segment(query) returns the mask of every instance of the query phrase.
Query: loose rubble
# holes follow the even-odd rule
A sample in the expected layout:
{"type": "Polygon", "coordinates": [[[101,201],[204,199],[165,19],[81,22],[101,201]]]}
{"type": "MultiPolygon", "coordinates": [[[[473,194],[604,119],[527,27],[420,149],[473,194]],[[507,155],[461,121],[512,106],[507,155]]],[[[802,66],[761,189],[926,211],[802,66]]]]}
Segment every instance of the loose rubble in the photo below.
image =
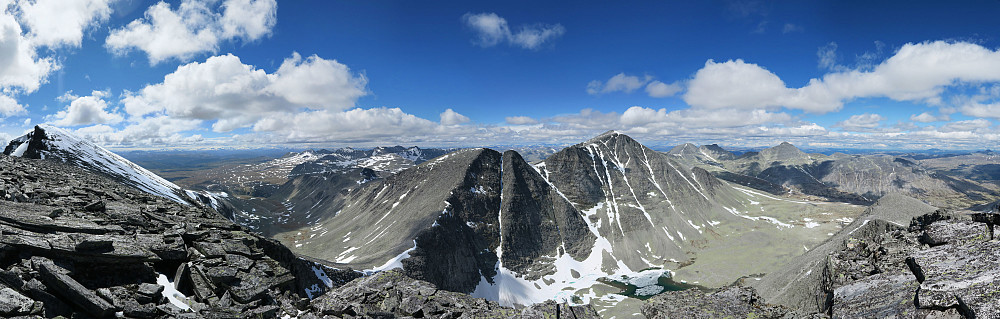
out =
{"type": "Polygon", "coordinates": [[[787,314],[789,318],[796,318],[795,314],[785,307],[766,304],[761,296],[751,287],[736,285],[731,285],[710,293],[695,289],[664,293],[648,300],[641,308],[642,314],[648,318],[683,318],[700,319],[723,318],[784,318],[787,314]]]}

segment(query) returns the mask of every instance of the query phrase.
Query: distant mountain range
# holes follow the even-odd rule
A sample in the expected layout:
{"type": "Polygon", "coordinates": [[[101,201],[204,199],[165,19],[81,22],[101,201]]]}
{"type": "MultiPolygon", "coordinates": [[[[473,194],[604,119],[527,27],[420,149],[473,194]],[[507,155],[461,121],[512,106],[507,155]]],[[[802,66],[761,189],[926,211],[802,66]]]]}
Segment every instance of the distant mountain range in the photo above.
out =
{"type": "Polygon", "coordinates": [[[899,193],[927,201],[938,207],[953,208],[965,208],[1000,198],[1000,186],[984,179],[976,180],[967,179],[975,174],[950,174],[936,169],[931,160],[921,161],[906,157],[886,155],[808,154],[788,143],[783,144],[756,152],[749,152],[736,156],[714,145],[700,147],[690,144],[679,145],[666,153],[687,165],[706,169],[721,179],[778,194],[793,192],[820,197],[829,200],[868,205],[886,193],[899,193]]]}

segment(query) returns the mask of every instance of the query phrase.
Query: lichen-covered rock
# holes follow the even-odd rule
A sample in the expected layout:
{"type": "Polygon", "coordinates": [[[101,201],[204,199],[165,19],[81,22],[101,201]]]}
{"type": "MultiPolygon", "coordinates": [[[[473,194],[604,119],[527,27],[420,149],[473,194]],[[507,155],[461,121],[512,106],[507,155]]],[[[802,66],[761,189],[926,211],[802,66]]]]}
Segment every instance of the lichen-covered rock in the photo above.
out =
{"type": "Polygon", "coordinates": [[[835,289],[833,301],[832,314],[834,318],[885,318],[895,316],[899,318],[914,318],[918,311],[913,304],[913,298],[919,284],[912,274],[889,275],[878,274],[835,289]]]}
{"type": "Polygon", "coordinates": [[[695,289],[690,289],[679,291],[666,292],[650,299],[641,308],[642,314],[650,319],[681,318],[694,318],[698,319],[721,318],[782,318],[788,315],[794,315],[790,309],[780,306],[766,304],[761,296],[751,287],[731,285],[710,293],[695,289]]]}
{"type": "Polygon", "coordinates": [[[996,256],[1000,249],[1000,242],[982,239],[977,241],[960,241],[919,251],[913,254],[911,265],[918,278],[922,280],[916,300],[919,307],[933,309],[956,308],[963,312],[969,312],[981,315],[990,314],[1000,314],[1000,261],[996,256]]]}
{"type": "Polygon", "coordinates": [[[0,315],[7,316],[26,315],[31,311],[35,301],[10,288],[5,287],[0,290],[0,315]]]}

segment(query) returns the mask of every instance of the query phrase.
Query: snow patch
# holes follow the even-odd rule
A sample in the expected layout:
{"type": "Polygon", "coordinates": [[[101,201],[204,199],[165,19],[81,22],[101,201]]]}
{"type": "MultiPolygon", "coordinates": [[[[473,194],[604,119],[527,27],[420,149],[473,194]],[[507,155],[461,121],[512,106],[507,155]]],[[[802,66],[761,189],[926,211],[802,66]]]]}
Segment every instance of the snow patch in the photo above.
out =
{"type": "Polygon", "coordinates": [[[165,274],[159,273],[155,283],[164,287],[164,290],[160,293],[167,298],[170,303],[179,308],[183,310],[189,310],[191,309],[187,302],[188,298],[182,293],[177,290],[173,282],[171,282],[165,274]]]}
{"type": "Polygon", "coordinates": [[[410,252],[414,251],[417,247],[417,243],[414,239],[413,241],[414,244],[412,248],[406,250],[393,258],[389,260],[384,264],[378,267],[373,268],[364,270],[365,274],[369,274],[381,271],[398,268],[402,268],[402,260],[410,257],[410,252]]]}

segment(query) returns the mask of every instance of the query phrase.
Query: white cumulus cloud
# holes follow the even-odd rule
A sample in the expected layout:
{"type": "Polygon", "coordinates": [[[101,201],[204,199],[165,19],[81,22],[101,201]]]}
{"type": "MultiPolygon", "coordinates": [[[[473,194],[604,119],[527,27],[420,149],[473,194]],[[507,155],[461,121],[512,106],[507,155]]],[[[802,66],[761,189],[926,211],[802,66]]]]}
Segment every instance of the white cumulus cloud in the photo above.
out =
{"type": "Polygon", "coordinates": [[[37,90],[51,72],[59,68],[52,57],[39,58],[35,47],[23,32],[21,26],[9,11],[4,11],[0,16],[0,87],[6,95],[14,92],[31,93],[37,90]]]}
{"type": "Polygon", "coordinates": [[[644,86],[652,80],[652,77],[648,75],[642,77],[630,75],[626,75],[625,73],[620,73],[605,81],[601,81],[595,80],[588,83],[587,88],[587,93],[593,95],[604,94],[614,92],[619,92],[630,93],[644,86]]]}
{"type": "Polygon", "coordinates": [[[11,116],[18,115],[25,113],[26,109],[14,99],[8,96],[0,94],[0,119],[11,116]]]}
{"type": "Polygon", "coordinates": [[[512,125],[531,125],[539,123],[536,119],[526,116],[514,116],[512,117],[506,117],[505,120],[506,123],[512,125]]]}
{"type": "Polygon", "coordinates": [[[22,0],[18,2],[20,13],[20,19],[29,32],[28,37],[37,45],[56,47],[61,46],[80,47],[82,40],[85,31],[95,27],[99,24],[108,20],[112,11],[110,6],[111,0],[22,0]]]}
{"type": "Polygon", "coordinates": [[[647,85],[645,90],[650,97],[659,98],[667,97],[672,96],[678,93],[683,90],[682,86],[678,83],[672,83],[668,84],[658,81],[652,81],[647,85]]]}
{"type": "Polygon", "coordinates": [[[55,121],[51,123],[57,126],[77,126],[99,124],[115,124],[120,122],[124,119],[120,114],[116,113],[108,112],[108,106],[105,99],[110,93],[102,91],[94,91],[90,96],[74,97],[71,103],[64,109],[52,115],[50,119],[55,121]]]}
{"type": "MultiPolygon", "coordinates": [[[[946,88],[964,83],[1000,82],[1000,52],[988,49],[974,43],[937,41],[903,45],[892,57],[866,71],[859,69],[832,72],[811,80],[805,87],[789,89],[777,75],[758,65],[738,60],[732,60],[720,63],[709,60],[689,83],[684,99],[690,106],[710,108],[775,108],[782,107],[816,113],[823,113],[840,110],[845,102],[858,98],[884,97],[899,101],[925,102],[931,104],[939,103],[946,88]]],[[[819,53],[821,67],[837,68],[829,59],[831,55],[822,49],[819,53]]],[[[965,108],[970,112],[989,110],[988,105],[975,105],[965,108]]]]}
{"type": "Polygon", "coordinates": [[[147,9],[142,19],[138,19],[119,29],[112,30],[105,42],[105,46],[114,53],[122,55],[134,49],[146,52],[152,65],[168,59],[188,60],[200,53],[216,52],[220,42],[241,39],[245,41],[252,41],[270,35],[276,21],[277,3],[273,0],[241,0],[209,1],[183,0],[175,11],[170,4],[161,1],[147,9]]]}
{"type": "Polygon", "coordinates": [[[367,109],[357,108],[346,111],[321,110],[317,111],[294,113],[280,113],[261,120],[254,125],[253,130],[259,132],[271,132],[286,141],[295,142],[324,141],[333,139],[350,141],[355,140],[366,140],[386,138],[414,137],[433,133],[440,126],[436,123],[404,112],[398,108],[388,108],[382,107],[367,109]]]}
{"type": "Polygon", "coordinates": [[[176,71],[165,76],[162,83],[149,85],[138,92],[128,92],[123,100],[126,112],[133,116],[144,116],[148,114],[164,114],[173,118],[214,121],[212,128],[218,132],[227,132],[238,128],[253,126],[256,122],[279,113],[284,114],[296,112],[303,109],[338,111],[353,108],[358,98],[367,94],[365,76],[353,74],[348,67],[334,60],[327,60],[314,55],[305,59],[296,53],[284,61],[275,73],[270,74],[251,65],[244,64],[234,55],[213,56],[204,62],[194,62],[179,66],[176,71]]]}
{"type": "Polygon", "coordinates": [[[924,112],[920,114],[915,114],[910,116],[910,120],[918,122],[927,123],[941,121],[947,121],[950,119],[948,115],[934,116],[928,112],[924,112]]]}
{"type": "Polygon", "coordinates": [[[473,42],[478,45],[484,47],[491,47],[505,42],[511,45],[527,49],[536,49],[540,47],[544,44],[561,36],[566,32],[565,28],[560,24],[548,25],[544,24],[524,25],[519,26],[516,31],[512,31],[506,20],[495,13],[481,13],[477,14],[467,13],[462,17],[463,22],[476,33],[476,37],[473,42]]]}
{"type": "Polygon", "coordinates": [[[467,123],[472,121],[467,117],[454,111],[453,109],[449,108],[440,114],[440,123],[443,125],[457,125],[467,123]]]}

